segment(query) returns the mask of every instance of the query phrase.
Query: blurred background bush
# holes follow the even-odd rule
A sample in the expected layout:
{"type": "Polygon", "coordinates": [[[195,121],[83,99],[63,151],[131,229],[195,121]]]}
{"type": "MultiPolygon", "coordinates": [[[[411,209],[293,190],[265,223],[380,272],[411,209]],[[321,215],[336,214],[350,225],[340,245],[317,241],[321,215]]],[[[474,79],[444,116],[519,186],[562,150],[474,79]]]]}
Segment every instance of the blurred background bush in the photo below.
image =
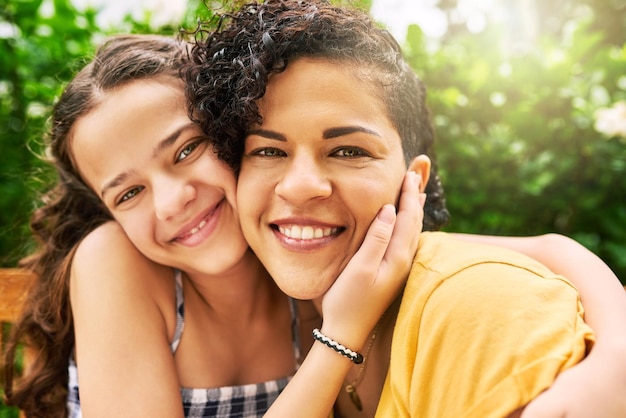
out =
{"type": "MultiPolygon", "coordinates": [[[[427,86],[439,143],[438,157],[453,219],[447,230],[504,235],[526,235],[556,232],[570,236],[603,258],[626,284],[626,1],[620,0],[380,0],[372,1],[359,2],[389,27],[403,45],[410,63],[427,86]]],[[[28,234],[28,219],[37,202],[37,194],[55,178],[37,159],[51,107],[64,85],[91,55],[95,45],[108,34],[122,32],[175,34],[181,27],[192,29],[198,16],[206,18],[212,13],[198,0],[0,0],[0,265],[12,266],[33,247],[28,234]]],[[[0,406],[0,418],[17,416],[14,410],[0,406]]]]}
{"type": "MultiPolygon", "coordinates": [[[[572,237],[603,258],[624,281],[626,275],[626,3],[622,0],[429,0],[380,0],[359,2],[389,27],[403,44],[409,61],[428,87],[429,99],[439,140],[438,154],[453,220],[448,230],[491,234],[524,235],[557,232],[572,237]]],[[[182,27],[193,28],[197,17],[211,14],[199,0],[90,1],[86,0],[0,0],[0,264],[11,267],[32,247],[28,237],[28,217],[37,203],[36,194],[52,179],[48,171],[37,159],[51,106],[64,85],[93,52],[95,46],[105,35],[118,32],[148,32],[172,34],[182,27]]]]}
{"type": "MultiPolygon", "coordinates": [[[[439,139],[438,154],[453,220],[449,230],[481,233],[523,235],[556,232],[571,236],[603,258],[624,281],[626,270],[626,2],[614,0],[583,0],[541,1],[501,0],[465,2],[446,0],[424,2],[381,0],[365,6],[389,26],[405,47],[407,57],[429,89],[429,99],[439,139]]],[[[51,105],[66,82],[91,54],[95,44],[108,34],[116,32],[146,32],[175,33],[180,27],[193,28],[197,16],[208,17],[207,7],[196,1],[162,1],[126,2],[127,6],[76,0],[0,0],[0,168],[0,252],[2,265],[11,266],[29,250],[27,221],[47,174],[34,155],[41,151],[40,144],[51,105]]]]}

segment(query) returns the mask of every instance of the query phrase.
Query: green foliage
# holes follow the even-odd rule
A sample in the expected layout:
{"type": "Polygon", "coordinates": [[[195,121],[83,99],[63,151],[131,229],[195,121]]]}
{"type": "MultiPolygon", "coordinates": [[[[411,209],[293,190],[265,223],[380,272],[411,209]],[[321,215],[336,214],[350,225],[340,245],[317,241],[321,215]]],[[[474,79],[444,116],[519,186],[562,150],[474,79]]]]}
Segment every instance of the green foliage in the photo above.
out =
{"type": "Polygon", "coordinates": [[[60,88],[60,80],[67,80],[74,70],[69,64],[91,52],[91,35],[95,30],[93,13],[78,15],[69,2],[60,0],[48,4],[55,6],[52,13],[43,14],[42,1],[23,1],[12,1],[0,10],[0,23],[11,29],[13,36],[0,39],[0,117],[3,122],[0,126],[0,154],[2,169],[0,176],[0,226],[0,253],[8,258],[2,263],[11,265],[19,255],[23,255],[29,215],[33,208],[36,185],[30,175],[41,166],[32,154],[40,151],[40,140],[50,107],[60,88]]]}
{"type": "Polygon", "coordinates": [[[429,104],[433,113],[438,139],[438,159],[447,193],[447,202],[453,218],[449,230],[502,235],[526,235],[557,232],[574,238],[603,258],[622,279],[626,276],[626,138],[605,136],[594,129],[596,110],[626,99],[626,46],[610,44],[587,18],[570,21],[562,36],[545,36],[537,41],[533,48],[520,53],[494,40],[506,39],[503,28],[492,27],[480,34],[460,36],[446,42],[433,52],[429,52],[421,30],[415,26],[410,28],[407,41],[407,51],[410,61],[429,89],[429,104]]]}

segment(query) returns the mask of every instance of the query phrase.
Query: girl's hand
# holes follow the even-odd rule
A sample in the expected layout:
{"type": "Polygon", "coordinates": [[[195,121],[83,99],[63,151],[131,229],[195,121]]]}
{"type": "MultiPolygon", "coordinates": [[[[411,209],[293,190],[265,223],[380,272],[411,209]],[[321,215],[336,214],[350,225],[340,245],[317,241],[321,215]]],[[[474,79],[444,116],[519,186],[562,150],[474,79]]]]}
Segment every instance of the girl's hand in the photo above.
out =
{"type": "Polygon", "coordinates": [[[558,376],[552,386],[528,404],[521,416],[523,418],[584,418],[591,417],[614,418],[626,417],[626,359],[626,348],[620,347],[598,346],[592,349],[591,353],[577,366],[565,371],[558,376]]]}
{"type": "Polygon", "coordinates": [[[421,176],[410,170],[405,177],[399,200],[399,209],[396,215],[393,205],[385,205],[373,221],[361,246],[336,281],[323,298],[322,305],[323,323],[322,332],[354,350],[361,350],[370,332],[388,307],[398,295],[406,282],[417,248],[423,220],[423,207],[426,195],[419,192],[421,176]]]}

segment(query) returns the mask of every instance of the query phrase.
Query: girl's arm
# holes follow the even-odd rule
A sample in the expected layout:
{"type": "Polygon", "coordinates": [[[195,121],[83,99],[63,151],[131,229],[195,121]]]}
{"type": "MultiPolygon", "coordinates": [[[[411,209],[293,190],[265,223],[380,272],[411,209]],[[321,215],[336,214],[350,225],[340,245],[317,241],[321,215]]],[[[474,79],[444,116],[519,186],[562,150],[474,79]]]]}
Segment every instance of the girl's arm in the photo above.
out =
{"type": "Polygon", "coordinates": [[[597,256],[573,239],[557,234],[551,234],[529,237],[505,237],[465,234],[454,234],[460,239],[504,247],[518,251],[542,263],[556,273],[566,277],[578,288],[585,311],[585,320],[593,329],[598,339],[603,344],[607,339],[619,344],[626,344],[626,293],[619,280],[607,265],[597,256]]]}
{"type": "Polygon", "coordinates": [[[183,411],[177,374],[169,343],[168,332],[164,312],[172,312],[171,320],[175,321],[174,273],[172,269],[156,265],[141,255],[130,242],[118,224],[111,222],[96,229],[81,242],[73,259],[70,283],[70,299],[73,312],[81,409],[84,417],[104,417],[141,416],[183,418],[183,411]],[[171,307],[163,306],[171,301],[171,307]]]}
{"type": "MultiPolygon", "coordinates": [[[[335,283],[325,295],[322,302],[323,320],[322,333],[333,338],[352,350],[360,351],[375,325],[388,307],[396,297],[405,283],[416,252],[422,224],[425,195],[419,193],[420,177],[412,172],[405,177],[397,216],[390,204],[383,207],[372,224],[359,250],[353,257],[335,283]]],[[[328,418],[346,376],[352,365],[351,361],[318,342],[315,342],[297,373],[264,417],[279,417],[328,418]]]]}
{"type": "Polygon", "coordinates": [[[574,240],[558,234],[550,234],[533,237],[502,237],[461,234],[455,234],[460,239],[505,247],[524,253],[542,263],[555,272],[567,278],[578,288],[585,311],[585,320],[594,330],[597,340],[592,351],[581,363],[559,375],[551,387],[527,406],[522,415],[523,418],[580,418],[592,416],[613,417],[617,418],[626,416],[626,292],[616,276],[602,260],[574,240]]]}

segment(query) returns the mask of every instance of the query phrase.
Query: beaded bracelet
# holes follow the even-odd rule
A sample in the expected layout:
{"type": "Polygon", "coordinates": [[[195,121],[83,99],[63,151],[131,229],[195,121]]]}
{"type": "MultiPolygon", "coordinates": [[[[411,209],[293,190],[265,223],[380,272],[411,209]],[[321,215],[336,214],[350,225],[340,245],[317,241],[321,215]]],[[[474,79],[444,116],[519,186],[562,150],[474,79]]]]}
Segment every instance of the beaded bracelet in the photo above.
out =
{"type": "Polygon", "coordinates": [[[315,328],[312,332],[312,335],[315,340],[322,343],[335,351],[340,354],[350,359],[353,363],[357,364],[361,364],[363,361],[363,357],[360,353],[353,351],[330,338],[321,333],[319,329],[315,328]]]}

